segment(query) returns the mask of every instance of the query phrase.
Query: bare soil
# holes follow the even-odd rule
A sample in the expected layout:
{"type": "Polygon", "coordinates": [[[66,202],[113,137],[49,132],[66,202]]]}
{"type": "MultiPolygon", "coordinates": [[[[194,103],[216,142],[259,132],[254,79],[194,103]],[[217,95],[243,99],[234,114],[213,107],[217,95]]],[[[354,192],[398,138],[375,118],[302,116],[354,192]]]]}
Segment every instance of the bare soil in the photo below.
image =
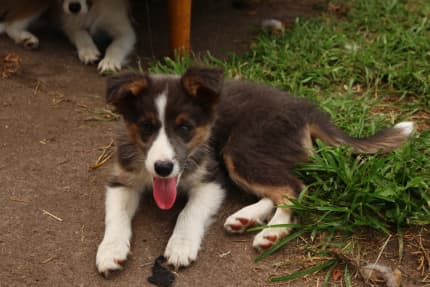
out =
{"type": "MultiPolygon", "coordinates": [[[[97,169],[90,169],[102,152],[102,148],[109,145],[114,135],[115,122],[95,120],[98,111],[104,108],[104,78],[97,74],[95,66],[85,66],[79,62],[74,49],[63,37],[42,25],[36,32],[41,38],[41,48],[37,51],[28,51],[14,45],[9,38],[0,35],[0,59],[13,52],[20,60],[17,70],[9,70],[0,81],[0,201],[2,205],[0,212],[0,286],[147,286],[153,260],[162,254],[183,202],[179,202],[170,212],[158,210],[150,198],[144,198],[133,224],[132,252],[124,271],[107,280],[97,274],[95,267],[96,249],[103,235],[104,223],[104,187],[111,165],[111,160],[97,169]]],[[[303,250],[303,239],[299,239],[269,258],[259,263],[254,263],[256,254],[252,247],[252,234],[233,236],[226,235],[221,225],[228,215],[255,199],[247,195],[230,195],[215,221],[208,231],[197,261],[189,268],[178,271],[175,286],[316,286],[322,279],[321,275],[282,284],[268,284],[268,278],[311,266],[316,259],[306,256],[303,250]]],[[[254,37],[253,28],[266,18],[277,18],[283,21],[290,21],[298,15],[313,15],[312,1],[251,1],[253,6],[244,10],[232,9],[230,1],[201,1],[194,2],[193,34],[192,45],[196,52],[210,51],[219,56],[225,55],[226,51],[243,52],[254,37]]],[[[167,33],[164,1],[143,1],[135,4],[143,14],[136,17],[140,40],[137,53],[141,58],[159,57],[167,53],[167,33]]],[[[404,258],[402,266],[412,278],[420,278],[416,269],[420,256],[404,258]]],[[[380,260],[394,266],[398,263],[396,244],[394,237],[386,250],[392,250],[380,260]]],[[[366,244],[368,260],[375,259],[384,239],[377,238],[366,244]]],[[[413,245],[406,244],[406,250],[420,251],[416,235],[418,231],[411,233],[413,245]]],[[[7,64],[0,62],[0,73],[7,64]]]]}

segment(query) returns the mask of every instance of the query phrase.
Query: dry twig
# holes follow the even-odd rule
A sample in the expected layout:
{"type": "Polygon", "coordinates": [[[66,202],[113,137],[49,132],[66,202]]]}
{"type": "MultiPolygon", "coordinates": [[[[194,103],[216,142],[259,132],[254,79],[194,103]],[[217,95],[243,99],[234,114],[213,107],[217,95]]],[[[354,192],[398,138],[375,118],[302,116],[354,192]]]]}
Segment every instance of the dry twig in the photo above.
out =
{"type": "Polygon", "coordinates": [[[93,170],[98,168],[105,164],[112,156],[114,152],[113,151],[112,149],[114,145],[114,141],[112,139],[108,146],[106,146],[101,148],[102,152],[99,156],[94,164],[89,166],[89,168],[93,170]]]}
{"type": "Polygon", "coordinates": [[[43,213],[44,214],[49,216],[53,218],[58,221],[62,222],[63,220],[63,219],[51,213],[44,209],[40,209],[43,213]]]}

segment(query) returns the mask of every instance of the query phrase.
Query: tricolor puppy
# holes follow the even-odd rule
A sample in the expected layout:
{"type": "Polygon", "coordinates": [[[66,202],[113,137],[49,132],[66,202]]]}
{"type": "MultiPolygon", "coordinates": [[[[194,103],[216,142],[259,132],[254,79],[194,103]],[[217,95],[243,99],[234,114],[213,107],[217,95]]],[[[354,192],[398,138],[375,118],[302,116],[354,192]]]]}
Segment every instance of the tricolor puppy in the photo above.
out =
{"type": "MultiPolygon", "coordinates": [[[[224,80],[222,70],[190,67],[183,76],[132,74],[113,77],[108,80],[107,102],[113,104],[123,117],[123,123],[117,138],[117,160],[112,177],[107,186],[106,201],[105,235],[97,251],[96,264],[99,272],[106,275],[113,270],[120,269],[130,251],[131,221],[138,207],[141,192],[149,188],[159,209],[169,209],[174,205],[178,190],[188,193],[188,202],[180,214],[164,253],[169,263],[176,267],[187,266],[195,260],[205,231],[219,208],[226,192],[223,188],[225,181],[232,181],[239,189],[256,194],[261,200],[236,212],[227,219],[224,226],[227,231],[233,233],[242,233],[250,226],[267,222],[271,225],[291,223],[291,209],[274,207],[289,202],[287,198],[296,198],[303,188],[303,183],[293,173],[295,165],[306,161],[311,151],[313,138],[319,138],[331,146],[350,145],[359,153],[389,152],[407,141],[413,131],[413,122],[402,122],[391,128],[387,128],[368,138],[362,139],[352,138],[333,125],[326,114],[304,99],[296,98],[283,91],[267,86],[244,81],[224,80]]],[[[256,235],[253,245],[257,250],[267,249],[289,233],[289,228],[270,228],[262,231],[256,235]]]]}

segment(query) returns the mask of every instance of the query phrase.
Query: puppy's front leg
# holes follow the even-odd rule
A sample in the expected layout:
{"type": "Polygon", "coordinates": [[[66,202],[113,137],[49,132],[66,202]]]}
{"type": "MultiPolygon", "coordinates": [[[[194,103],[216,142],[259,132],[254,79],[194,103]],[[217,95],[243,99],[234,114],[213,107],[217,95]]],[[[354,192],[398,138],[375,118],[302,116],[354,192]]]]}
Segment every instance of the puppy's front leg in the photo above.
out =
{"type": "Polygon", "coordinates": [[[96,265],[99,272],[106,276],[113,270],[122,269],[122,265],[126,259],[130,249],[130,241],[132,233],[131,224],[132,219],[138,207],[140,195],[139,193],[125,186],[118,186],[114,187],[107,187],[106,196],[105,235],[98,248],[96,259],[96,265]]]}
{"type": "Polygon", "coordinates": [[[181,212],[178,217],[176,225],[167,245],[164,256],[166,257],[169,263],[177,268],[189,265],[196,260],[197,256],[205,230],[210,224],[212,216],[216,214],[226,194],[219,184],[212,183],[207,183],[201,184],[191,189],[189,199],[185,207],[181,212]]]}
{"type": "Polygon", "coordinates": [[[98,68],[99,72],[104,73],[110,71],[117,71],[121,70],[124,63],[128,55],[133,49],[134,45],[136,41],[136,37],[133,29],[127,18],[120,21],[109,23],[110,29],[105,30],[112,36],[113,40],[109,46],[106,51],[105,57],[99,62],[98,68]]]}
{"type": "Polygon", "coordinates": [[[73,44],[74,44],[78,51],[78,56],[81,61],[85,64],[90,64],[96,62],[100,56],[100,52],[95,44],[88,31],[79,28],[77,29],[72,26],[74,25],[69,26],[65,24],[63,28],[65,33],[73,44]]]}

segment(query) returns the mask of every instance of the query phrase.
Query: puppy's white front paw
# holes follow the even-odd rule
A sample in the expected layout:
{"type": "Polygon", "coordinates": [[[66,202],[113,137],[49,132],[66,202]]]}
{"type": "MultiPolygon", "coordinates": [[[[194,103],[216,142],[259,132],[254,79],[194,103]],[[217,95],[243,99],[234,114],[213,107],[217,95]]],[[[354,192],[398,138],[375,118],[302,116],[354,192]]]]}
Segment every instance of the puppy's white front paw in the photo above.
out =
{"type": "Polygon", "coordinates": [[[199,249],[199,245],[200,245],[199,241],[185,236],[173,234],[170,239],[166,247],[164,255],[167,260],[168,264],[172,265],[176,268],[189,266],[192,262],[196,260],[199,249]]]}
{"type": "Polygon", "coordinates": [[[110,271],[118,270],[122,269],[125,262],[129,253],[130,247],[130,243],[127,241],[117,240],[113,240],[107,241],[103,240],[98,248],[96,259],[96,265],[99,273],[103,274],[106,278],[108,276],[110,271]]]}
{"type": "Polygon", "coordinates": [[[96,46],[89,46],[88,47],[79,49],[78,52],[78,56],[81,62],[82,62],[85,64],[91,64],[95,62],[99,59],[100,55],[100,53],[96,46]]]}
{"type": "Polygon", "coordinates": [[[264,229],[255,236],[253,243],[253,247],[259,251],[262,251],[267,249],[271,247],[277,243],[278,241],[287,236],[290,230],[290,228],[268,228],[264,229]]]}
{"type": "Polygon", "coordinates": [[[121,61],[117,60],[118,59],[107,57],[105,57],[98,65],[98,69],[100,73],[112,72],[116,72],[121,70],[122,68],[121,61]]]}

